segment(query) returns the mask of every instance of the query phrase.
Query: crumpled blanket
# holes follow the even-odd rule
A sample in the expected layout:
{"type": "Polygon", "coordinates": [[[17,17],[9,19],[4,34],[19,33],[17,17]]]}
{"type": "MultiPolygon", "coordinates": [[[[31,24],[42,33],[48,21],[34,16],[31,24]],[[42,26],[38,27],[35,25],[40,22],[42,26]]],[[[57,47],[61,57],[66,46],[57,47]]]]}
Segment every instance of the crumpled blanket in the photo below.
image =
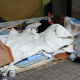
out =
{"type": "Polygon", "coordinates": [[[75,36],[79,34],[80,34],[80,25],[74,22],[68,17],[67,16],[64,20],[64,27],[74,36],[75,36]]]}
{"type": "Polygon", "coordinates": [[[14,63],[19,62],[17,61],[21,61],[21,60],[36,54],[37,53],[42,50],[46,51],[48,53],[54,52],[61,48],[62,47],[66,46],[64,45],[69,45],[74,41],[74,37],[69,33],[67,29],[62,26],[58,24],[52,24],[52,25],[48,27],[45,31],[39,34],[37,33],[36,32],[35,27],[34,29],[28,28],[26,28],[24,32],[20,34],[15,30],[13,28],[10,32],[8,38],[6,42],[6,45],[11,49],[13,57],[14,57],[14,63]]]}
{"type": "MultiPolygon", "coordinates": [[[[77,55],[75,56],[80,57],[80,24],[77,23],[80,23],[80,20],[79,22],[75,22],[75,21],[68,17],[67,16],[64,20],[64,28],[65,26],[67,30],[74,36],[74,40],[72,44],[74,48],[75,51],[77,51],[77,55]]],[[[73,19],[74,19],[74,18],[73,17],[73,19]]],[[[78,21],[78,20],[77,19],[77,21],[78,21]]],[[[75,52],[74,53],[75,55],[75,52]]]]}

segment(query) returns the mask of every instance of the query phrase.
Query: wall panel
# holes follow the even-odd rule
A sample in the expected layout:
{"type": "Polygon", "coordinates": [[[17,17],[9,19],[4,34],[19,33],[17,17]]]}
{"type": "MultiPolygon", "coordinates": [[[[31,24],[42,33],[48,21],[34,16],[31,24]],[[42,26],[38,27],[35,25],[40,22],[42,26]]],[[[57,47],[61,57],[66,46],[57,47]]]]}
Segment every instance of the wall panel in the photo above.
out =
{"type": "MultiPolygon", "coordinates": [[[[12,21],[25,19],[29,18],[38,11],[41,7],[41,0],[0,0],[0,17],[1,17],[7,21],[12,21]]],[[[43,15],[43,13],[41,12],[40,13],[42,17],[43,15]]],[[[35,16],[37,15],[34,16],[36,17],[41,16],[39,15],[35,16]]],[[[39,13],[38,12],[38,14],[39,14],[39,13]]]]}

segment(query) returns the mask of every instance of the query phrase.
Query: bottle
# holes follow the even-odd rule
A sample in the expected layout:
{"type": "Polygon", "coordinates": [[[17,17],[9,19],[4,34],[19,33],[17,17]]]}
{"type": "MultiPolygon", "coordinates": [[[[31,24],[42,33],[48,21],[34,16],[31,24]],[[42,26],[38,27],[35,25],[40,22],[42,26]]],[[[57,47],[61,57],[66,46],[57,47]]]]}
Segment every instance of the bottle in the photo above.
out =
{"type": "Polygon", "coordinates": [[[51,19],[51,15],[49,11],[48,14],[48,21],[51,25],[53,23],[51,19]]]}

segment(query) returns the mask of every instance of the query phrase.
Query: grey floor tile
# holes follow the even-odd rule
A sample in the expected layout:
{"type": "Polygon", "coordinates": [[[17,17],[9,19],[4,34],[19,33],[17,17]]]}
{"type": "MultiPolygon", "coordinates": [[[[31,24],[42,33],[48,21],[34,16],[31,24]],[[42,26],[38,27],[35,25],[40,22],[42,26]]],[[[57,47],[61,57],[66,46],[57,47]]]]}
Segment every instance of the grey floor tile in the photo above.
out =
{"type": "MultiPolygon", "coordinates": [[[[44,67],[45,68],[37,69],[36,71],[36,69],[28,71],[23,72],[18,74],[16,74],[15,78],[19,80],[80,80],[80,64],[72,62],[69,58],[68,59],[64,60],[66,61],[60,62],[59,63],[44,67]]],[[[2,79],[1,75],[0,77],[0,80],[2,79]]]]}

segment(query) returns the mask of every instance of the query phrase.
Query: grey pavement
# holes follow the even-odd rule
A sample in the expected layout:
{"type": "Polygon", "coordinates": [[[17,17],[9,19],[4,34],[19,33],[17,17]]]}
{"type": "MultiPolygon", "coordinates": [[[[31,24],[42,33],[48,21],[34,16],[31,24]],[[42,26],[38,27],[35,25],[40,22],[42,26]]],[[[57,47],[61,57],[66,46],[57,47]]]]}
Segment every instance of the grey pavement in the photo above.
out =
{"type": "Polygon", "coordinates": [[[52,63],[51,65],[45,66],[38,69],[31,70],[16,74],[15,78],[19,80],[80,80],[80,64],[78,63],[72,62],[68,57],[67,59],[60,61],[55,64],[52,63]]]}

